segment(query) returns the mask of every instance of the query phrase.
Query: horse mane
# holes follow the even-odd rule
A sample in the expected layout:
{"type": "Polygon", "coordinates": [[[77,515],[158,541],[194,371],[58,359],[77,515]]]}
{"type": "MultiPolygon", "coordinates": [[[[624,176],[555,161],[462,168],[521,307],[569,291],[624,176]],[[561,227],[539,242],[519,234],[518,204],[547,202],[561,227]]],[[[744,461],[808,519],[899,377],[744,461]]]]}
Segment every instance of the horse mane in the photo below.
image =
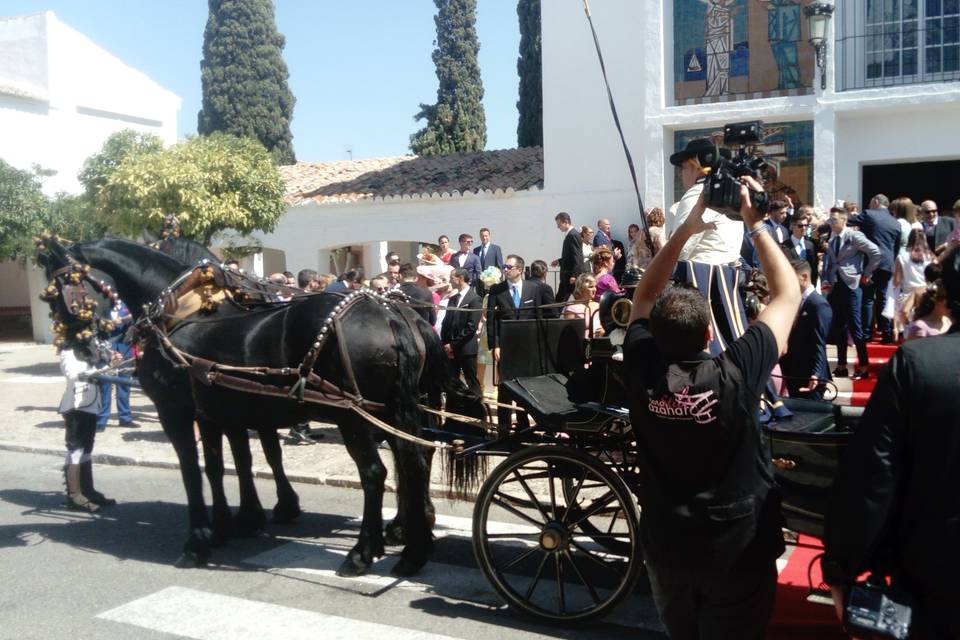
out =
{"type": "Polygon", "coordinates": [[[202,260],[207,260],[216,264],[221,262],[220,258],[201,243],[183,237],[169,237],[161,240],[152,246],[161,252],[177,260],[186,267],[194,266],[202,260]]]}

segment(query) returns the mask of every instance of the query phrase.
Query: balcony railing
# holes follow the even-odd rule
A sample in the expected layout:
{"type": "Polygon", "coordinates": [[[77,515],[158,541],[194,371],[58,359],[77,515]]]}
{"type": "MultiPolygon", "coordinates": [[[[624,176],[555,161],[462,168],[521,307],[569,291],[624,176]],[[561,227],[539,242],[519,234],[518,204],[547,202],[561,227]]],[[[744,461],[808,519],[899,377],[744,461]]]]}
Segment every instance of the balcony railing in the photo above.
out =
{"type": "Polygon", "coordinates": [[[960,21],[955,16],[934,21],[928,20],[928,25],[935,22],[936,26],[924,29],[917,28],[918,20],[860,26],[862,34],[838,37],[836,44],[836,82],[838,91],[913,84],[960,81],[960,21]]]}

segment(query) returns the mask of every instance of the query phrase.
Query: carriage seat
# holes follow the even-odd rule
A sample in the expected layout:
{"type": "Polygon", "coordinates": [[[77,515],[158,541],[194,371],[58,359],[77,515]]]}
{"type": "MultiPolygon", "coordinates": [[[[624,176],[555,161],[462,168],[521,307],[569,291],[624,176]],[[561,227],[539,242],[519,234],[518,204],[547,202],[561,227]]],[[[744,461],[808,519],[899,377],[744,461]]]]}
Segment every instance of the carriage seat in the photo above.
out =
{"type": "Polygon", "coordinates": [[[629,421],[629,413],[623,408],[594,402],[574,403],[569,400],[566,387],[567,377],[561,374],[553,373],[540,376],[515,378],[501,383],[516,402],[529,413],[540,426],[556,431],[564,431],[584,433],[597,433],[607,428],[615,421],[629,421]]]}

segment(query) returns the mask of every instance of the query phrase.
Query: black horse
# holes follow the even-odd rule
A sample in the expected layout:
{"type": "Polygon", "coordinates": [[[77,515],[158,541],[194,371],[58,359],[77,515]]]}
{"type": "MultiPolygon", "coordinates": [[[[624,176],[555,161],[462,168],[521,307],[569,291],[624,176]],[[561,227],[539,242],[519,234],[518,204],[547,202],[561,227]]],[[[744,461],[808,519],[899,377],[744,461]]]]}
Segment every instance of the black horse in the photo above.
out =
{"type": "MultiPolygon", "coordinates": [[[[259,429],[274,429],[307,419],[324,419],[338,423],[349,452],[357,464],[366,497],[360,539],[339,570],[344,576],[364,572],[373,559],[383,554],[382,507],[383,483],[386,473],[375,446],[380,433],[348,408],[296,403],[287,399],[253,395],[215,385],[196,384],[170,363],[168,352],[155,346],[144,351],[139,367],[142,385],[157,405],[158,415],[179,456],[190,509],[191,532],[184,555],[199,563],[209,556],[210,539],[192,430],[195,412],[222,424],[229,435],[253,423],[259,429]]],[[[418,392],[428,385],[431,397],[439,397],[439,386],[454,396],[462,391],[443,372],[442,355],[434,333],[404,321],[400,313],[372,296],[361,296],[341,319],[337,329],[323,345],[312,369],[317,376],[345,388],[355,382],[356,392],[377,407],[377,417],[414,435],[424,419],[417,405],[418,392]]],[[[317,295],[257,311],[229,308],[218,311],[214,320],[178,323],[169,338],[178,349],[203,359],[235,366],[288,367],[298,364],[342,299],[335,295],[317,295]]],[[[71,257],[112,275],[119,293],[136,315],[169,283],[180,262],[141,245],[120,240],[105,240],[69,248],[71,257]]],[[[427,512],[427,458],[420,447],[402,438],[388,437],[397,463],[400,508],[407,544],[394,572],[405,576],[418,570],[425,561],[431,544],[427,512]]],[[[63,247],[51,246],[51,253],[67,260],[63,247]]]]}

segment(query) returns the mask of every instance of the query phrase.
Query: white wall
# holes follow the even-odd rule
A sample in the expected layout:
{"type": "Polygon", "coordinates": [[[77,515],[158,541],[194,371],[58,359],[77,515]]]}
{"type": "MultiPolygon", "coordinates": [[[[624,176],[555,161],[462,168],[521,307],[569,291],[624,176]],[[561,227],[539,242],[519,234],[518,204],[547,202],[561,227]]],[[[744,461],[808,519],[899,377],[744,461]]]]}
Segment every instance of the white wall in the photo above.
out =
{"type": "Polygon", "coordinates": [[[634,195],[630,192],[606,192],[550,194],[536,190],[495,195],[487,193],[419,199],[403,198],[334,205],[319,205],[312,202],[289,209],[272,234],[258,235],[265,247],[281,248],[285,251],[287,268],[295,273],[302,268],[327,270],[321,261],[326,249],[349,245],[360,245],[384,240],[434,242],[440,234],[448,235],[455,250],[457,245],[456,237],[462,232],[470,233],[477,240],[480,227],[490,227],[493,242],[501,246],[505,254],[515,253],[523,257],[528,264],[537,258],[550,261],[559,257],[563,237],[555,226],[554,215],[562,209],[570,213],[576,225],[587,224],[594,228],[597,218],[610,216],[615,238],[626,239],[626,226],[636,219],[634,195]]]}
{"type": "MultiPolygon", "coordinates": [[[[875,112],[854,111],[839,113],[836,139],[837,197],[859,201],[862,184],[862,165],[954,159],[960,158],[960,148],[955,141],[960,141],[960,109],[955,103],[931,105],[916,105],[907,113],[894,110],[875,112]]],[[[956,178],[957,193],[960,194],[960,176],[956,178]]]]}
{"type": "Polygon", "coordinates": [[[0,307],[29,307],[30,299],[27,287],[26,262],[18,261],[0,262],[0,281],[7,286],[0,287],[0,307]]]}
{"type": "Polygon", "coordinates": [[[159,136],[168,144],[176,141],[176,116],[181,104],[180,98],[161,87],[140,72],[126,65],[76,31],[59,21],[52,12],[0,20],[0,157],[19,168],[28,169],[35,163],[58,173],[45,181],[44,189],[49,195],[59,191],[78,192],[80,188],[76,175],[87,157],[100,150],[105,139],[114,132],[131,129],[159,136]]]}

